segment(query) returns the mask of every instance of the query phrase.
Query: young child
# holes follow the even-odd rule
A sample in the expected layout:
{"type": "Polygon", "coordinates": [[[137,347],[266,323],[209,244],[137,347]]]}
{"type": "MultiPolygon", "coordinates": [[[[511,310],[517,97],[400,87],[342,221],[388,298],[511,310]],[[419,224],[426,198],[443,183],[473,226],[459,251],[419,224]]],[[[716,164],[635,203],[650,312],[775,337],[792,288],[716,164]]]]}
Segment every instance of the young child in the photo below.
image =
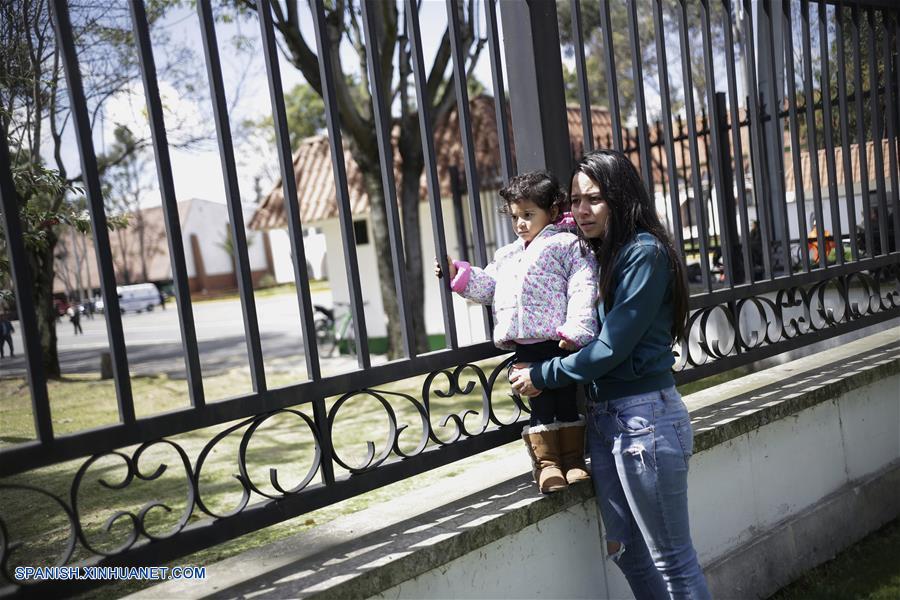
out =
{"type": "MultiPolygon", "coordinates": [[[[509,215],[518,240],[497,250],[492,262],[482,269],[463,261],[448,260],[451,290],[472,301],[492,305],[494,320],[493,341],[498,347],[516,351],[516,361],[533,362],[567,354],[594,340],[598,332],[596,317],[596,263],[592,253],[583,251],[574,231],[574,219],[563,214],[565,195],[555,177],[546,171],[535,171],[514,177],[500,193],[505,203],[500,212],[509,215]]],[[[534,478],[543,493],[549,493],[590,477],[583,461],[585,422],[577,413],[575,384],[562,388],[549,390],[529,399],[531,414],[529,425],[522,432],[533,463],[534,478]]],[[[435,274],[441,278],[441,269],[435,260],[435,274]]]]}

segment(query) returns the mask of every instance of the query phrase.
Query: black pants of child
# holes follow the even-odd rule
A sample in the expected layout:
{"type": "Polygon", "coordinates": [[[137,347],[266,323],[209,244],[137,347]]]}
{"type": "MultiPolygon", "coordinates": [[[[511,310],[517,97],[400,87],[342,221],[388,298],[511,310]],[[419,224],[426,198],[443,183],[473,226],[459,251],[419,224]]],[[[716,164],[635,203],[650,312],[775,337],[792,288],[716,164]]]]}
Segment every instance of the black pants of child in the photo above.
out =
{"type": "MultiPolygon", "coordinates": [[[[573,422],[579,420],[576,399],[577,384],[572,384],[561,388],[551,389],[545,389],[537,396],[528,399],[531,411],[530,426],[547,425],[556,422],[573,422]]],[[[557,340],[530,344],[516,344],[516,362],[539,362],[560,356],[567,356],[569,352],[560,348],[557,340]]]]}

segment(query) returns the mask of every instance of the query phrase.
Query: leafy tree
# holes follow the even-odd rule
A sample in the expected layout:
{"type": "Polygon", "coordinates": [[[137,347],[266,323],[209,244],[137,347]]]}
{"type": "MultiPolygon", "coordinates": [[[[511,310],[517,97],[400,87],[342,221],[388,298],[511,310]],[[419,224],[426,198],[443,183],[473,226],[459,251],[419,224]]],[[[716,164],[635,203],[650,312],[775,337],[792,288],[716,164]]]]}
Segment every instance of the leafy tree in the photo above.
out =
{"type": "MultiPolygon", "coordinates": [[[[284,98],[286,115],[292,150],[296,150],[303,139],[321,132],[326,127],[324,103],[320,95],[315,92],[308,84],[298,84],[285,94],[284,98]]],[[[268,116],[255,120],[245,121],[244,126],[264,132],[268,145],[274,145],[276,141],[275,137],[274,122],[272,116],[268,116]]]]}
{"type": "MultiPolygon", "coordinates": [[[[601,4],[597,2],[582,2],[580,6],[590,101],[594,106],[607,105],[610,97],[605,65],[604,33],[601,27],[601,4]]],[[[636,90],[633,75],[631,43],[629,36],[628,12],[625,3],[610,2],[610,23],[615,61],[619,103],[623,119],[636,116],[636,90]]],[[[672,108],[674,114],[684,106],[684,91],[680,63],[679,24],[680,3],[676,0],[663,0],[663,20],[672,108]]],[[[637,1],[636,6],[643,85],[659,93],[659,66],[655,40],[654,3],[637,1]]],[[[690,53],[693,92],[698,108],[706,102],[706,80],[702,52],[697,46],[690,53]]],[[[557,0],[561,41],[568,56],[573,56],[575,51],[570,1],[557,0]]],[[[715,54],[724,53],[723,9],[716,3],[711,4],[711,43],[715,54]]],[[[689,40],[700,40],[702,35],[699,3],[689,3],[687,25],[689,40]]],[[[579,101],[576,70],[563,65],[567,101],[574,103],[579,101]]],[[[662,117],[648,108],[648,119],[662,117]]],[[[740,38],[740,27],[734,27],[735,39],[740,38]]]]}
{"type": "Polygon", "coordinates": [[[107,212],[111,214],[127,216],[131,222],[127,230],[123,228],[116,232],[119,244],[119,252],[113,255],[114,260],[118,258],[118,271],[126,284],[132,283],[138,274],[131,263],[132,247],[136,242],[140,273],[140,283],[149,281],[147,266],[150,259],[160,251],[158,239],[148,239],[148,233],[141,207],[154,187],[152,181],[148,178],[146,154],[137,148],[139,141],[127,126],[118,126],[114,132],[115,140],[108,155],[115,157],[121,155],[125,157],[114,166],[109,168],[104,176],[105,200],[107,212]]]}
{"type": "MultiPolygon", "coordinates": [[[[886,96],[883,90],[885,80],[883,54],[884,28],[881,16],[876,11],[874,32],[870,27],[864,11],[859,11],[859,46],[855,45],[851,32],[853,28],[852,11],[850,7],[836,8],[827,17],[828,52],[826,56],[822,56],[817,6],[810,6],[811,47],[813,74],[812,93],[816,139],[818,148],[825,147],[824,90],[830,95],[832,110],[832,141],[836,146],[842,143],[840,129],[841,119],[846,119],[850,141],[855,144],[886,137],[887,115],[886,96]],[[856,87],[854,57],[859,54],[863,100],[862,125],[866,137],[861,140],[858,135],[857,126],[859,118],[855,104],[856,87]],[[848,110],[846,116],[839,113],[838,54],[842,52],[845,68],[845,87],[848,110]],[[874,33],[875,60],[880,92],[872,95],[872,71],[870,67],[870,40],[874,33]],[[872,103],[877,101],[882,117],[882,131],[872,132],[873,107],[872,103]],[[838,18],[843,26],[843,48],[838,48],[837,29],[838,18]],[[822,66],[828,60],[829,82],[824,82],[822,66]]],[[[799,113],[799,132],[803,151],[808,150],[807,140],[808,128],[805,115],[806,97],[804,85],[802,21],[800,6],[794,6],[792,12],[792,49],[795,66],[795,83],[799,113]]]]}
{"type": "MultiPolygon", "coordinates": [[[[389,126],[398,132],[397,148],[400,177],[398,184],[407,272],[407,307],[411,312],[418,352],[428,350],[424,324],[424,287],[419,212],[420,196],[419,185],[424,166],[418,117],[414,98],[409,41],[405,31],[405,17],[400,11],[400,2],[378,2],[371,5],[378,13],[379,31],[378,48],[367,47],[364,42],[360,0],[334,0],[325,4],[326,40],[335,71],[336,99],[345,142],[349,144],[361,172],[370,201],[372,226],[380,281],[380,289],[387,318],[390,356],[397,357],[402,346],[398,303],[394,287],[394,274],[388,234],[388,222],[380,171],[375,119],[372,114],[366,58],[368,52],[374,52],[379,59],[383,78],[381,85],[400,114],[394,114],[389,126]],[[348,76],[339,49],[344,43],[354,50],[359,70],[358,79],[348,76]]],[[[301,11],[296,0],[273,0],[273,20],[286,58],[303,76],[310,88],[321,98],[323,87],[316,53],[301,31],[301,11]]],[[[425,93],[433,125],[448,114],[455,105],[454,85],[447,75],[451,57],[449,29],[444,29],[428,78],[425,93]]],[[[478,10],[475,0],[460,3],[461,46],[468,73],[479,57],[485,41],[475,36],[474,24],[478,10]]],[[[251,0],[222,0],[241,13],[256,11],[256,4],[251,0]]]]}
{"type": "MultiPolygon", "coordinates": [[[[18,194],[29,265],[34,282],[34,299],[45,372],[49,377],[60,377],[52,293],[55,274],[54,258],[62,227],[69,226],[82,234],[88,231],[90,220],[77,199],[82,175],[72,173],[63,159],[63,145],[70,143],[68,129],[72,121],[60,55],[52,25],[49,0],[0,0],[0,131],[10,148],[12,161],[11,167],[18,194]]],[[[130,90],[133,83],[139,80],[137,56],[133,46],[130,17],[127,5],[90,0],[70,5],[71,18],[92,127],[109,100],[130,90]]],[[[119,151],[98,158],[101,175],[147,144],[149,140],[138,140],[119,151]]],[[[153,23],[158,19],[167,2],[157,0],[148,4],[148,16],[153,23]]],[[[185,56],[172,54],[174,64],[186,65],[185,56]]],[[[122,227],[125,220],[112,218],[110,227],[122,227]]],[[[3,255],[6,260],[5,240],[1,240],[3,255]]],[[[162,65],[160,72],[169,72],[169,67],[162,65]]],[[[6,274],[0,273],[0,280],[9,279],[6,274]]]]}
{"type": "MultiPolygon", "coordinates": [[[[582,34],[585,44],[586,67],[589,85],[589,95],[592,105],[608,105],[610,96],[604,61],[604,33],[601,27],[601,6],[599,2],[582,2],[581,6],[582,34]]],[[[618,96],[623,117],[632,114],[635,109],[635,87],[631,69],[631,54],[628,30],[628,14],[624,7],[610,2],[610,17],[618,87],[618,96]]],[[[561,39],[568,56],[573,56],[575,51],[570,1],[556,0],[561,39]]],[[[567,101],[574,103],[579,101],[576,70],[565,67],[564,74],[567,101]]],[[[638,31],[653,32],[653,20],[650,3],[638,3],[638,31]]],[[[645,79],[649,80],[655,75],[657,66],[655,54],[647,45],[643,45],[642,64],[645,79]]]]}

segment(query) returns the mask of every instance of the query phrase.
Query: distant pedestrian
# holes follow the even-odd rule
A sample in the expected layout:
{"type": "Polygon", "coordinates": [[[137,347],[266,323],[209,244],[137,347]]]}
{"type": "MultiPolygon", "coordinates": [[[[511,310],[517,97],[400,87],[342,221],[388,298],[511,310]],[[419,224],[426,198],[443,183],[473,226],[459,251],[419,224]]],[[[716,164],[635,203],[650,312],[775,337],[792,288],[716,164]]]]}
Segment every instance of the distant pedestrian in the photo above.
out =
{"type": "Polygon", "coordinates": [[[0,358],[5,358],[5,348],[7,344],[9,345],[10,357],[14,357],[14,350],[12,337],[12,333],[15,331],[8,314],[5,313],[0,316],[0,358]]]}
{"type": "Polygon", "coordinates": [[[165,292],[161,291],[159,292],[160,304],[163,310],[167,309],[166,308],[167,295],[165,292]]]}
{"type": "Polygon", "coordinates": [[[83,334],[83,330],[80,322],[81,318],[79,308],[75,308],[72,312],[70,318],[70,322],[72,323],[74,331],[74,335],[83,334]]]}

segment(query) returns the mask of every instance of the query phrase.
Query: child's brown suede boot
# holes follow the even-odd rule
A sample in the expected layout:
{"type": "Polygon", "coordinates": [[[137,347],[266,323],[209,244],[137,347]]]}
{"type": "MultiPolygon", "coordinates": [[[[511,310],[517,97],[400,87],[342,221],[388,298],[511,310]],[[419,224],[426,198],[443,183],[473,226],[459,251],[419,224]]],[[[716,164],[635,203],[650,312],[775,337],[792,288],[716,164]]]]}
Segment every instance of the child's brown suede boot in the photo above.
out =
{"type": "Polygon", "coordinates": [[[560,465],[558,431],[555,424],[548,427],[541,425],[524,429],[522,435],[532,461],[534,479],[542,493],[551,493],[563,489],[568,485],[560,465]]]}
{"type": "Polygon", "coordinates": [[[559,448],[561,467],[568,484],[572,484],[590,479],[590,474],[584,462],[585,438],[585,423],[583,419],[578,421],[567,423],[562,423],[558,430],[559,448]]]}

